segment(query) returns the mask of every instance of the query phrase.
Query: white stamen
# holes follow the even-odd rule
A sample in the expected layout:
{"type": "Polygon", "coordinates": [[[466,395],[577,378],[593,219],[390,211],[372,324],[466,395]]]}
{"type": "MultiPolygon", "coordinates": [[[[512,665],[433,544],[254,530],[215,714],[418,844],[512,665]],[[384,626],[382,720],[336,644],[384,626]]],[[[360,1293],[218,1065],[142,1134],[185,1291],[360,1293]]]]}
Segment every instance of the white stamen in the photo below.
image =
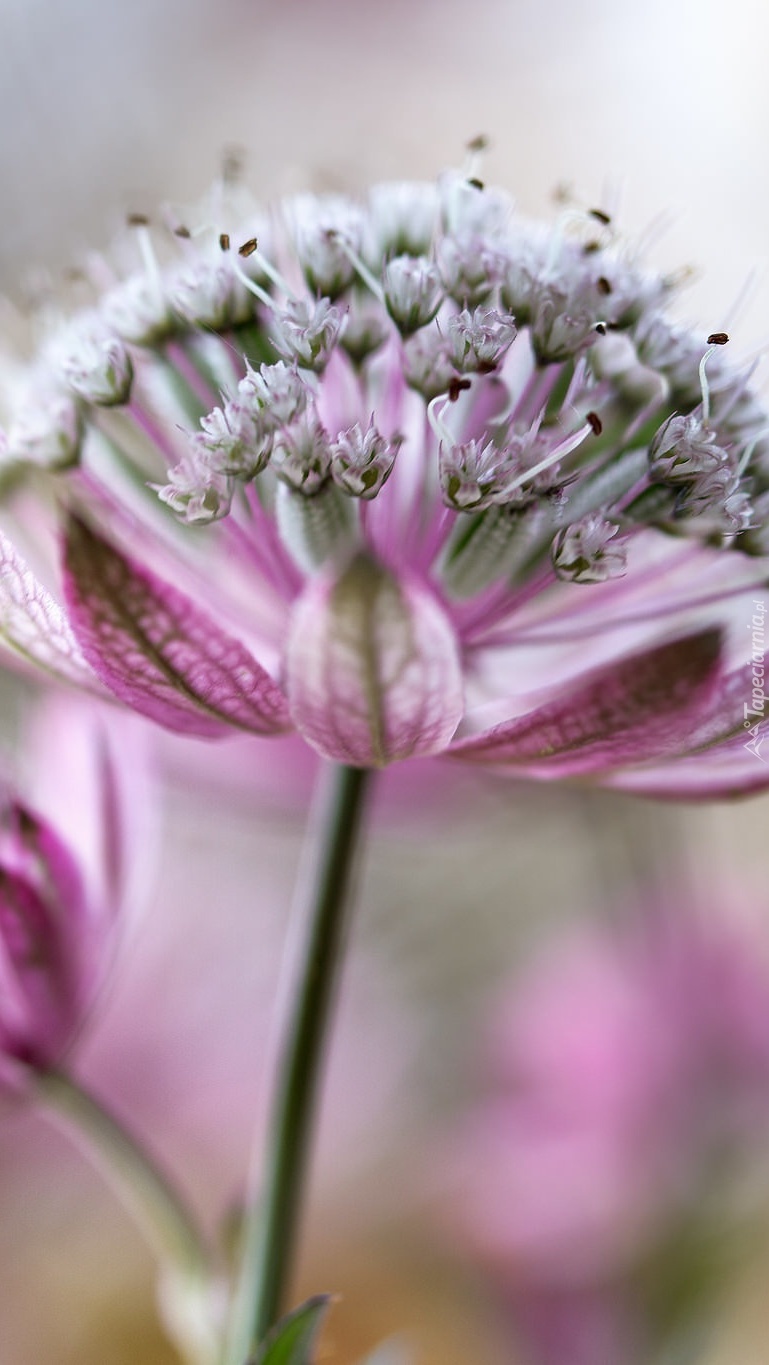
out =
{"type": "Polygon", "coordinates": [[[438,440],[452,446],[456,444],[455,438],[443,421],[443,414],[450,402],[449,396],[445,394],[439,394],[428,403],[427,410],[427,417],[430,425],[438,440]],[[439,414],[437,410],[438,403],[443,405],[439,414]]]}
{"type": "Polygon", "coordinates": [[[136,227],[137,240],[143,265],[157,300],[162,302],[164,295],[160,267],[155,253],[150,231],[147,225],[143,224],[136,227]]]}
{"type": "Polygon", "coordinates": [[[736,479],[740,478],[747,468],[754,452],[759,442],[769,434],[769,426],[762,429],[746,446],[735,472],[736,479]]]}
{"type": "Polygon", "coordinates": [[[542,460],[522,473],[517,480],[513,481],[506,489],[507,494],[512,493],[542,472],[576,449],[589,435],[594,434],[594,429],[588,421],[578,431],[567,437],[560,443],[542,460]]]}
{"type": "Polygon", "coordinates": [[[350,261],[361,279],[380,302],[385,303],[384,291],[382,286],[365,264],[361,257],[340,233],[336,239],[341,249],[350,261]]]}
{"type": "Polygon", "coordinates": [[[467,153],[463,173],[467,180],[476,180],[481,179],[481,173],[484,157],[488,147],[487,140],[484,136],[479,136],[471,141],[467,146],[467,153]]]}
{"type": "Polygon", "coordinates": [[[260,249],[256,248],[249,253],[249,258],[256,263],[277,288],[283,292],[287,299],[296,300],[298,296],[279,272],[262,253],[260,249]]]}
{"type": "Polygon", "coordinates": [[[710,388],[707,377],[706,370],[707,363],[710,357],[717,349],[714,344],[706,350],[699,364],[699,377],[702,400],[702,419],[704,425],[708,423],[710,415],[710,388]]]}
{"type": "Polygon", "coordinates": [[[247,275],[233,253],[231,260],[234,273],[248,291],[254,296],[267,308],[273,312],[277,312],[278,308],[272,297],[247,275]]]}

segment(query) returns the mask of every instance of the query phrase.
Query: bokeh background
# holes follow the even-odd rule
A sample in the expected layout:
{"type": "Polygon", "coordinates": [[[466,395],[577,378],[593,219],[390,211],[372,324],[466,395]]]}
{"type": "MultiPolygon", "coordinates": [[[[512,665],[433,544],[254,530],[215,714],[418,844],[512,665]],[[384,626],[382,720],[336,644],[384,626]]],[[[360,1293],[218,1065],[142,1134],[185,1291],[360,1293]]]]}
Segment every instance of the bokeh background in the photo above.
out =
{"type": "MultiPolygon", "coordinates": [[[[0,0],[0,288],[22,303],[46,276],[55,283],[88,247],[105,247],[126,213],[196,199],[216,174],[226,147],[242,147],[249,180],[266,199],[300,188],[355,190],[381,177],[429,177],[461,161],[466,141],[482,132],[491,139],[484,175],[512,190],[525,213],[550,212],[554,188],[567,182],[587,203],[616,188],[625,227],[666,220],[651,255],[664,268],[691,265],[701,272],[682,300],[681,314],[715,331],[752,271],[757,272],[735,334],[744,349],[765,344],[769,280],[760,276],[769,246],[767,8],[756,0],[647,0],[643,7],[596,0],[395,0],[383,6],[342,0],[138,0],[127,6],[84,0],[0,0]]],[[[685,810],[590,792],[523,791],[453,775],[431,796],[430,778],[385,779],[376,808],[333,1052],[298,1292],[339,1290],[327,1348],[341,1365],[358,1360],[385,1336],[412,1343],[415,1363],[449,1365],[468,1359],[510,1365],[514,1347],[490,1285],[448,1216],[439,1172],[448,1139],[473,1097],[475,1061],[491,999],[543,941],[576,921],[610,915],[631,896],[682,886],[751,907],[758,943],[769,934],[767,801],[685,810]]],[[[281,746],[253,745],[253,759],[208,749],[193,782],[169,749],[153,888],[78,1057],[78,1066],[178,1170],[209,1225],[235,1202],[248,1157],[251,1113],[264,1111],[265,1070],[290,889],[299,853],[307,781],[281,746]]],[[[175,1357],[155,1326],[151,1261],[118,1204],[63,1136],[29,1113],[11,1113],[0,1127],[0,1357],[5,1365],[170,1365],[175,1357]]],[[[700,1357],[704,1365],[760,1365],[769,1322],[769,1260],[759,1235],[749,1267],[730,1283],[700,1357]]],[[[9,736],[33,702],[30,688],[5,687],[9,736]]]]}

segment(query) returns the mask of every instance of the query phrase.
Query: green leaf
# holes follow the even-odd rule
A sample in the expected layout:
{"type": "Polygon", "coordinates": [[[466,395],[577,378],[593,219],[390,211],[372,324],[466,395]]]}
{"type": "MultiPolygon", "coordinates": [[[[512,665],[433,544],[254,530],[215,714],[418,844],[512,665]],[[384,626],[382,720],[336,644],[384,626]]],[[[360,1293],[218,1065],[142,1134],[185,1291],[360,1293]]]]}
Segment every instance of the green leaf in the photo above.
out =
{"type": "Polygon", "coordinates": [[[326,1294],[314,1296],[278,1322],[261,1344],[247,1365],[312,1365],[312,1352],[321,1323],[331,1301],[331,1296],[326,1294]]]}

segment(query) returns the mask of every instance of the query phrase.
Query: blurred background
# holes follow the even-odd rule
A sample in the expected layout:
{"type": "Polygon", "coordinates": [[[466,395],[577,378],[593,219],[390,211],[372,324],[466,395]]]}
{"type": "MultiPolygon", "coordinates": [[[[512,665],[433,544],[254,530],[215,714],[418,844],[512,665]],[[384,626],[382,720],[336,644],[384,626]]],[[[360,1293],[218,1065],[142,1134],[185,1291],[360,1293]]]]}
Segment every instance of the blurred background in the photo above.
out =
{"type": "MultiPolygon", "coordinates": [[[[722,1140],[736,1166],[755,1173],[747,1190],[729,1191],[722,1245],[741,1210],[751,1251],[702,1281],[711,1316],[691,1358],[712,1365],[760,1365],[769,1324],[765,1152],[761,966],[769,935],[765,799],[715,807],[674,807],[603,794],[485,784],[450,771],[444,778],[385,776],[377,802],[333,1050],[298,1294],[330,1289],[342,1294],[328,1330],[328,1357],[347,1365],[390,1336],[420,1365],[525,1361],[541,1322],[584,1308],[583,1354],[556,1342],[558,1365],[618,1365],[628,1286],[675,1275],[677,1227],[646,1226],[621,1202],[605,1214],[613,1233],[589,1272],[584,1244],[555,1285],[530,1269],[559,1234],[549,1209],[529,1208],[530,1225],[496,1226],[466,1165],[473,1152],[505,1192],[504,1150],[521,1155],[521,1136],[556,1082],[537,1048],[526,1061],[520,1038],[551,1036],[598,1082],[661,1073],[619,1044],[645,1038],[670,995],[667,937],[649,931],[648,970],[637,976],[637,924],[647,908],[737,933],[736,958],[756,965],[757,977],[733,992],[756,1007],[728,1033],[726,1072],[704,1085],[688,1012],[676,1061],[665,1061],[666,1085],[696,1071],[696,1101],[672,1136],[645,1209],[675,1188],[687,1236],[711,1185],[712,1151],[702,1152],[703,1117],[750,1110],[745,1124],[722,1140]],[[547,957],[575,953],[571,994],[552,988],[547,957]],[[599,991],[633,1005],[584,1025],[599,991]],[[518,1018],[513,1001],[539,996],[545,1003],[518,1018]],[[521,1076],[530,1090],[526,1120],[519,1111],[521,1076]]],[[[524,213],[550,213],[554,188],[567,183],[588,203],[613,187],[627,229],[666,221],[650,255],[663,268],[691,265],[700,273],[681,301],[682,315],[716,331],[753,269],[757,274],[737,330],[741,347],[766,343],[769,92],[765,77],[769,13],[757,0],[650,0],[638,7],[601,0],[392,0],[385,6],[340,0],[137,0],[130,6],[99,6],[92,0],[0,0],[0,172],[4,191],[0,287],[18,301],[43,270],[56,280],[89,248],[105,247],[126,213],[199,198],[219,169],[226,147],[242,147],[248,180],[265,199],[300,188],[356,190],[379,178],[429,177],[462,160],[467,140],[482,132],[491,138],[484,176],[511,189],[524,213]]],[[[211,1227],[235,1204],[246,1166],[254,1108],[264,1118],[268,1045],[285,926],[310,776],[282,746],[253,744],[249,755],[206,747],[196,783],[177,777],[170,747],[154,884],[77,1058],[78,1070],[129,1118],[180,1176],[211,1227]]],[[[0,1126],[0,1352],[3,1365],[171,1365],[175,1357],[155,1326],[151,1261],[118,1204],[66,1138],[28,1112],[9,1113],[0,1126]]],[[[615,1155],[579,1142],[604,1109],[560,1114],[580,1131],[559,1169],[529,1163],[529,1190],[550,1189],[559,1208],[615,1155]]],[[[660,1115],[666,1104],[651,1082],[623,1120],[637,1138],[643,1105],[660,1115]]],[[[726,999],[705,954],[693,996],[726,999]]],[[[8,690],[9,732],[31,698],[8,690]]]]}

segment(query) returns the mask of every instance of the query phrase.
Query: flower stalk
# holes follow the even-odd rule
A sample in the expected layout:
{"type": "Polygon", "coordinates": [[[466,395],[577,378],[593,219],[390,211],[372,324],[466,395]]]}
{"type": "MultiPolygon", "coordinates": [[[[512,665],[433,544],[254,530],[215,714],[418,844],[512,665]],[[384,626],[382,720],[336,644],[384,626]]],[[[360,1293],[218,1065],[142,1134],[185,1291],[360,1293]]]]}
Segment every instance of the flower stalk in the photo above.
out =
{"type": "Polygon", "coordinates": [[[187,1365],[212,1365],[219,1361],[222,1343],[221,1302],[222,1271],[183,1196],[144,1146],[103,1103],[64,1071],[52,1067],[37,1074],[35,1091],[47,1114],[79,1142],[93,1164],[97,1166],[142,1231],[159,1264],[158,1303],[165,1331],[187,1365]]]}
{"type": "Polygon", "coordinates": [[[102,1169],[141,1227],[158,1258],[189,1277],[205,1282],[212,1274],[211,1260],[202,1235],[182,1197],[139,1141],[104,1104],[61,1070],[49,1069],[36,1077],[36,1092],[51,1116],[82,1140],[89,1154],[102,1169]]]}
{"type": "Polygon", "coordinates": [[[241,1365],[275,1322],[281,1310],[292,1267],[317,1094],[336,982],[343,953],[350,885],[370,780],[368,770],[346,766],[329,767],[320,801],[319,818],[306,877],[301,879],[297,894],[297,911],[302,938],[286,1033],[282,1045],[261,1191],[249,1210],[245,1224],[240,1274],[234,1302],[226,1365],[241,1365]]]}

